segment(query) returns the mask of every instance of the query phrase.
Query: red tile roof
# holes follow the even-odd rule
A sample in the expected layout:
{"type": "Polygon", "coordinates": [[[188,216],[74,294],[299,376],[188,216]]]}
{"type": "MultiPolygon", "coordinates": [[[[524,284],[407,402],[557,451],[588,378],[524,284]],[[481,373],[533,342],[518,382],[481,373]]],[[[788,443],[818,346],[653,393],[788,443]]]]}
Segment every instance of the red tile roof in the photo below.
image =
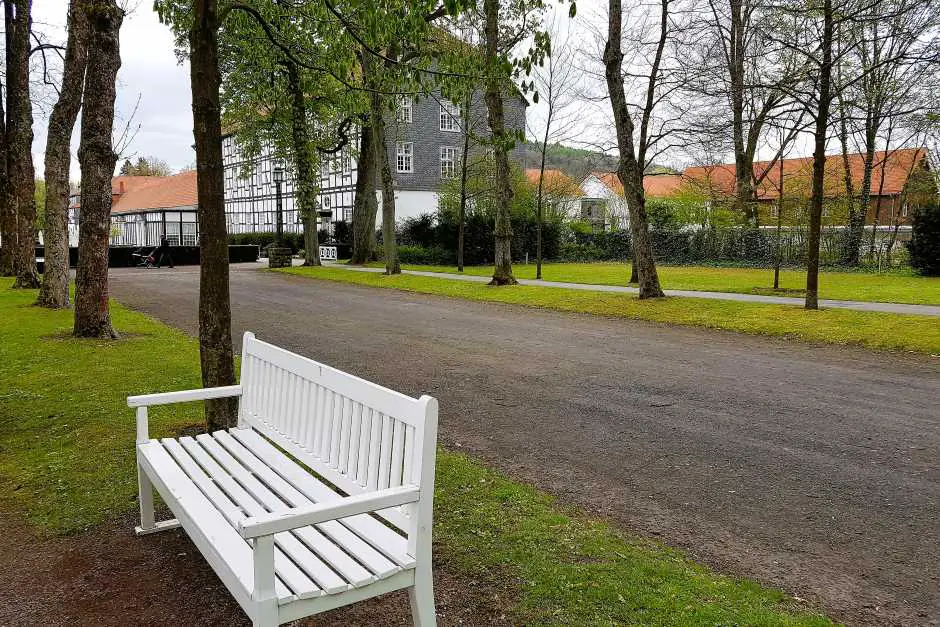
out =
{"type": "MultiPolygon", "coordinates": [[[[644,176],[643,185],[646,196],[654,198],[668,197],[677,191],[683,183],[682,175],[676,174],[663,173],[661,174],[648,174],[644,176]]],[[[623,186],[615,172],[595,172],[591,173],[617,194],[623,196],[623,186]]]]}
{"type": "MultiPolygon", "coordinates": [[[[175,175],[165,176],[118,176],[112,178],[112,214],[124,214],[152,210],[196,207],[198,203],[195,171],[185,171],[175,175]]],[[[73,193],[71,207],[76,208],[80,206],[79,193],[73,193]]]]}
{"type": "MultiPolygon", "coordinates": [[[[566,197],[579,197],[584,195],[577,182],[560,170],[556,169],[545,169],[543,181],[543,193],[566,197]]],[[[532,186],[537,186],[540,172],[539,168],[527,168],[525,171],[526,178],[532,186]]]]}
{"type": "MultiPolygon", "coordinates": [[[[894,150],[890,152],[878,151],[874,156],[872,179],[872,194],[888,196],[900,194],[910,175],[927,156],[922,148],[894,150]],[[882,171],[884,175],[884,183],[881,187],[882,171]]],[[[735,185],[734,164],[721,164],[713,166],[687,168],[682,175],[689,184],[713,193],[730,195],[734,193],[735,185]]],[[[784,188],[809,194],[813,163],[812,156],[783,160],[784,188]]],[[[841,154],[827,155],[824,191],[826,196],[836,196],[844,194],[844,166],[841,154]]],[[[779,164],[775,164],[772,170],[758,187],[758,198],[764,200],[774,199],[778,196],[779,174],[779,164]]],[[[864,154],[848,155],[849,167],[856,189],[860,188],[864,170],[864,154]]],[[[767,167],[769,162],[764,161],[754,163],[755,177],[760,176],[767,167]]]]}
{"type": "Polygon", "coordinates": [[[115,198],[112,208],[112,214],[132,213],[154,209],[167,209],[181,207],[194,207],[198,204],[196,171],[190,170],[175,175],[159,177],[121,176],[112,178],[112,192],[115,198]]]}

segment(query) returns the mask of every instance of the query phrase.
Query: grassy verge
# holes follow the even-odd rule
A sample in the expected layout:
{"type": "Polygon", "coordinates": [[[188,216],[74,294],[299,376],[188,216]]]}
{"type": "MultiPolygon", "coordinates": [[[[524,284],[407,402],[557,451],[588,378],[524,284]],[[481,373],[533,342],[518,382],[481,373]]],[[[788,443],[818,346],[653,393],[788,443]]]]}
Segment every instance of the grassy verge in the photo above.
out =
{"type": "Polygon", "coordinates": [[[354,272],[339,268],[295,267],[278,271],[314,278],[475,300],[532,306],[558,310],[728,330],[756,334],[793,337],[808,341],[940,354],[940,321],[934,317],[832,309],[808,311],[800,307],[690,298],[671,298],[641,301],[629,294],[616,294],[533,286],[517,286],[509,288],[493,288],[483,284],[421,276],[405,275],[390,277],[377,273],[354,272]]]}
{"type": "MultiPolygon", "coordinates": [[[[820,272],[820,297],[825,299],[916,304],[940,304],[940,277],[919,277],[908,271],[887,273],[843,272],[820,272]]],[[[664,289],[728,292],[756,294],[773,294],[773,270],[764,268],[738,268],[695,266],[676,266],[658,265],[657,269],[664,289]]],[[[621,263],[551,263],[543,265],[543,280],[608,285],[625,285],[630,273],[629,265],[621,263]]],[[[780,279],[781,295],[799,295],[805,287],[806,271],[782,270],[780,279]]],[[[517,278],[535,279],[535,264],[516,264],[512,267],[517,278]]],[[[456,267],[447,266],[404,265],[404,269],[456,273],[456,267]]],[[[465,273],[482,276],[492,276],[492,266],[471,266],[465,268],[465,273]]]]}
{"type": "MultiPolygon", "coordinates": [[[[502,593],[519,601],[513,609],[513,622],[529,624],[694,624],[807,625],[830,624],[825,618],[806,611],[781,593],[750,582],[717,575],[663,546],[624,535],[608,525],[559,506],[550,497],[512,481],[462,455],[442,450],[439,455],[435,535],[438,556],[467,576],[492,581],[502,593]]],[[[64,533],[80,530],[135,507],[136,488],[133,456],[134,420],[123,399],[127,394],[198,386],[198,349],[195,341],[142,315],[114,306],[114,322],[128,339],[113,342],[72,340],[64,336],[71,323],[70,312],[52,312],[29,307],[36,292],[15,292],[0,284],[0,485],[3,501],[47,532],[64,533]]],[[[153,434],[168,434],[199,419],[197,405],[177,409],[154,409],[151,426],[153,434]]]]}

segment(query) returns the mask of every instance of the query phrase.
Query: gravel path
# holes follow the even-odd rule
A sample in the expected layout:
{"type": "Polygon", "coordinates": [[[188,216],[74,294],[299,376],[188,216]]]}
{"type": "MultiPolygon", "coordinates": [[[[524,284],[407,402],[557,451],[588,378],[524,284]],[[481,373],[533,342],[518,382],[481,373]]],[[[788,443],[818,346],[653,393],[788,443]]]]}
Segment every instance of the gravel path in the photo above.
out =
{"type": "MultiPolygon", "coordinates": [[[[814,345],[737,334],[480,303],[255,272],[237,265],[232,275],[234,331],[254,330],[259,337],[411,394],[429,392],[441,399],[442,441],[482,457],[507,472],[642,535],[661,539],[724,571],[775,585],[820,604],[835,617],[856,624],[940,624],[940,361],[928,357],[814,345]]],[[[178,268],[172,271],[112,270],[112,292],[118,300],[195,334],[198,269],[178,268]]]]}

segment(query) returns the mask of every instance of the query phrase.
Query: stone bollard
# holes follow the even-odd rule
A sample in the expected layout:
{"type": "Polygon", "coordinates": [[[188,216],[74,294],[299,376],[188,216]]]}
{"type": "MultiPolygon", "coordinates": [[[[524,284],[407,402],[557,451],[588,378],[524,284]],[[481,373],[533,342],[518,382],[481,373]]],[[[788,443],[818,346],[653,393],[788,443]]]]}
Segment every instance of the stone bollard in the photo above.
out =
{"type": "Polygon", "coordinates": [[[279,248],[272,244],[267,249],[270,268],[279,268],[290,267],[292,264],[292,256],[290,248],[279,248]]]}

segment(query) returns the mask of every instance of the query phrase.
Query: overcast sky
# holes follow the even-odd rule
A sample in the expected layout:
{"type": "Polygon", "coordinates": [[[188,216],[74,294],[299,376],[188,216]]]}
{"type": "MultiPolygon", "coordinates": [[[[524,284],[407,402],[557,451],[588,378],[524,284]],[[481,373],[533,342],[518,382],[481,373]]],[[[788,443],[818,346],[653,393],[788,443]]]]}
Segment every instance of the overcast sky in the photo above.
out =
{"type": "MultiPolygon", "coordinates": [[[[116,127],[124,128],[139,98],[140,103],[132,124],[132,129],[139,129],[133,142],[128,148],[128,156],[153,155],[163,159],[176,171],[194,163],[190,86],[188,65],[179,65],[174,54],[173,38],[167,26],[160,24],[149,0],[131,0],[132,10],[125,20],[121,30],[121,47],[122,65],[118,77],[117,118],[116,127]]],[[[34,27],[45,33],[49,42],[64,43],[67,0],[43,0],[33,3],[34,27]]],[[[38,176],[42,172],[47,122],[44,111],[38,106],[34,112],[34,158],[38,176]]],[[[77,124],[73,139],[73,155],[72,178],[78,179],[77,150],[79,132],[77,124]]]]}

